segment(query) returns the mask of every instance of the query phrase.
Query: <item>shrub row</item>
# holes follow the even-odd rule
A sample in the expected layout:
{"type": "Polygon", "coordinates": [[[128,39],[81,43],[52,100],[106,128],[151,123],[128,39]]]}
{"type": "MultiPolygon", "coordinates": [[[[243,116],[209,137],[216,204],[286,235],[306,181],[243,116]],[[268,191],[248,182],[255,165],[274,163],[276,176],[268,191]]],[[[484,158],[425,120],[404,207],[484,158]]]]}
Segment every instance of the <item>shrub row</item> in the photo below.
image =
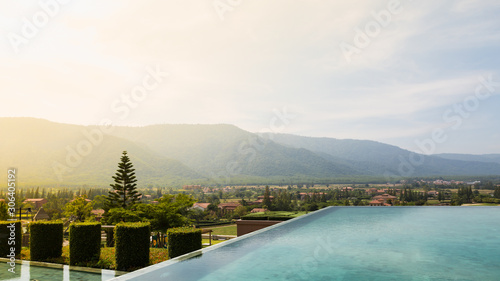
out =
{"type": "Polygon", "coordinates": [[[63,223],[59,221],[39,221],[35,222],[31,222],[29,225],[30,227],[30,253],[32,261],[41,261],[45,260],[49,258],[59,258],[62,254],[63,232],[63,223]]]}
{"type": "Polygon", "coordinates": [[[115,226],[114,234],[115,238],[115,252],[116,266],[118,270],[128,270],[132,268],[143,267],[149,265],[150,237],[150,223],[144,223],[138,222],[136,223],[120,223],[115,226]]]}
{"type": "Polygon", "coordinates": [[[202,237],[200,229],[196,229],[189,227],[181,227],[179,228],[172,228],[167,230],[167,236],[168,252],[169,258],[174,258],[185,254],[194,251],[198,250],[202,248],[202,237]]]}
{"type": "Polygon", "coordinates": [[[0,257],[6,258],[11,252],[11,247],[15,248],[15,256],[19,255],[21,251],[22,235],[21,221],[0,221],[0,257]],[[14,226],[14,233],[12,230],[13,228],[10,226],[14,226]]]}
{"type": "Polygon", "coordinates": [[[70,265],[83,265],[88,262],[99,260],[100,256],[101,246],[100,248],[101,238],[101,223],[97,222],[87,222],[83,223],[74,223],[70,225],[70,235],[69,239],[70,247],[70,265]]]}
{"type": "MultiPolygon", "coordinates": [[[[116,266],[118,270],[128,270],[149,265],[150,235],[150,223],[121,223],[117,224],[114,230],[114,235],[116,239],[115,250],[116,266]]],[[[50,258],[59,258],[62,254],[63,232],[63,223],[59,221],[41,221],[30,223],[30,252],[32,261],[44,261],[50,258]]],[[[70,265],[75,265],[99,259],[100,255],[101,229],[101,224],[93,222],[91,223],[73,223],[70,227],[70,265]]],[[[1,240],[0,249],[2,256],[6,256],[11,251],[7,241],[11,231],[8,227],[12,222],[0,222],[0,236],[1,240]]],[[[20,254],[22,237],[20,222],[15,222],[16,228],[16,246],[16,254],[20,254]]],[[[196,244],[199,246],[195,249],[201,249],[201,230],[196,230],[188,228],[199,236],[199,240],[196,244]]]]}
{"type": "Polygon", "coordinates": [[[244,216],[240,218],[243,220],[265,220],[280,221],[284,221],[292,219],[294,217],[278,216],[244,216]]]}
{"type": "Polygon", "coordinates": [[[230,221],[228,222],[205,222],[201,221],[195,225],[197,229],[198,228],[204,227],[211,226],[228,225],[234,223],[230,221]]]}

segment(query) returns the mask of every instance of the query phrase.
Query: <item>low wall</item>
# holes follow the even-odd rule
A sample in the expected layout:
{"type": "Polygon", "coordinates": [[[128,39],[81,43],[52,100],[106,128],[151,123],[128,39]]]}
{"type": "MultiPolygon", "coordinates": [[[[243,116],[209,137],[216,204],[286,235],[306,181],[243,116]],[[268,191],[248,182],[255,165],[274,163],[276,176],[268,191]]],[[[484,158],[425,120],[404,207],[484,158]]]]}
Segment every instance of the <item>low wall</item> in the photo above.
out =
{"type": "Polygon", "coordinates": [[[237,222],[236,220],[237,230],[237,236],[239,236],[261,229],[282,222],[282,221],[257,220],[238,220],[237,222]]]}

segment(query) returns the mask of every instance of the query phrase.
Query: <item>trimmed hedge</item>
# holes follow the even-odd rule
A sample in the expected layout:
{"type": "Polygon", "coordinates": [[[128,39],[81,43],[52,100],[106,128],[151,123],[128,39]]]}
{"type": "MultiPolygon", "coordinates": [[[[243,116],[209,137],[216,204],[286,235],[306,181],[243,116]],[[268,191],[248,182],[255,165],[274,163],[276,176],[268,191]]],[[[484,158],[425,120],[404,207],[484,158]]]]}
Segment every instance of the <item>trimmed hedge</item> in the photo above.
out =
{"type": "Polygon", "coordinates": [[[242,215],[241,220],[263,220],[280,221],[286,221],[291,219],[294,217],[276,216],[243,216],[242,215]]]}
{"type": "Polygon", "coordinates": [[[115,226],[114,234],[115,240],[115,257],[117,270],[128,270],[134,268],[149,266],[150,238],[150,223],[137,222],[135,223],[120,223],[115,226]]]}
{"type": "Polygon", "coordinates": [[[32,222],[29,224],[30,230],[30,259],[33,261],[43,261],[49,258],[57,258],[62,255],[63,233],[63,223],[60,221],[38,221],[36,222],[32,222]]]}
{"type": "Polygon", "coordinates": [[[202,233],[200,229],[196,229],[189,227],[182,227],[178,228],[172,228],[167,230],[168,255],[170,259],[179,256],[186,254],[190,252],[198,250],[202,248],[202,233]]]}
{"type": "Polygon", "coordinates": [[[208,227],[212,226],[227,225],[233,224],[234,223],[230,221],[226,222],[208,222],[200,221],[194,226],[197,228],[208,227]]]}
{"type": "Polygon", "coordinates": [[[88,262],[99,260],[100,256],[101,246],[101,223],[97,222],[87,222],[83,223],[74,223],[70,225],[70,234],[69,239],[70,251],[70,265],[76,265],[80,264],[84,265],[87,261],[88,262]]]}
{"type": "Polygon", "coordinates": [[[0,221],[0,257],[5,258],[12,253],[10,250],[13,246],[15,249],[15,255],[17,256],[21,253],[22,235],[22,227],[20,221],[0,221]],[[11,228],[12,224],[15,228],[15,231],[12,233],[11,228]],[[15,235],[14,239],[9,239],[11,235],[15,235]]]}

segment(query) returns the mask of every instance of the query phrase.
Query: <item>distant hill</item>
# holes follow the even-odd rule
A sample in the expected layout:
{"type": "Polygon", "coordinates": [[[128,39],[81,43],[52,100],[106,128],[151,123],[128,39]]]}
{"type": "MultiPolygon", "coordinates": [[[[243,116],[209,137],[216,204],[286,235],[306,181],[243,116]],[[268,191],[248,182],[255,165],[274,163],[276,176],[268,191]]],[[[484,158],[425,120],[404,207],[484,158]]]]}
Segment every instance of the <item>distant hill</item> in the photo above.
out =
{"type": "Polygon", "coordinates": [[[139,128],[117,128],[111,133],[115,136],[131,140],[137,143],[142,143],[160,155],[176,159],[200,173],[210,176],[228,176],[233,177],[237,176],[276,177],[292,177],[296,176],[313,177],[330,177],[363,173],[340,163],[334,163],[326,160],[315,153],[305,149],[285,147],[274,142],[265,140],[252,133],[240,129],[232,125],[156,125],[139,128]]]}
{"type": "MultiPolygon", "coordinates": [[[[0,131],[5,132],[0,140],[0,168],[5,171],[9,167],[19,168],[18,182],[29,185],[110,185],[122,151],[127,150],[136,170],[140,185],[155,184],[178,186],[189,183],[234,184],[307,182],[321,179],[327,181],[342,179],[376,178],[384,180],[413,176],[453,176],[500,175],[500,163],[497,154],[481,158],[471,155],[420,156],[397,147],[373,141],[357,140],[341,140],[330,138],[315,138],[278,134],[265,139],[231,125],[157,125],[142,127],[117,127],[101,137],[99,128],[94,126],[83,126],[55,123],[41,119],[27,118],[0,118],[0,131]],[[408,164],[411,159],[423,159],[418,165],[408,164]]],[[[0,186],[5,182],[6,173],[1,173],[0,186]]]]}
{"type": "Polygon", "coordinates": [[[456,160],[467,161],[486,162],[487,163],[499,163],[500,165],[500,154],[488,154],[480,155],[460,154],[437,154],[436,156],[446,159],[456,160]]]}
{"type": "Polygon", "coordinates": [[[123,150],[127,150],[136,170],[137,177],[144,184],[164,182],[166,181],[170,183],[180,182],[187,178],[191,179],[202,178],[202,176],[178,161],[157,155],[145,146],[139,145],[131,141],[108,135],[104,136],[100,144],[91,146],[90,154],[81,157],[81,163],[77,165],[76,157],[70,157],[67,162],[68,155],[74,155],[67,150],[76,151],[79,143],[87,140],[82,132],[88,128],[81,126],[53,123],[45,120],[26,118],[0,118],[0,132],[11,132],[0,139],[0,167],[4,172],[10,167],[18,168],[18,181],[25,184],[36,185],[71,185],[76,184],[107,185],[113,182],[112,177],[116,171],[123,150]]]}
{"type": "MultiPolygon", "coordinates": [[[[351,167],[364,170],[368,172],[380,175],[387,174],[409,176],[445,176],[459,175],[463,176],[486,175],[500,175],[500,162],[492,161],[480,161],[488,158],[474,158],[460,157],[453,158],[439,157],[434,155],[430,156],[413,153],[395,146],[385,144],[373,141],[363,140],[342,140],[330,138],[322,138],[304,137],[286,134],[276,134],[271,137],[276,142],[290,147],[303,148],[315,152],[327,159],[331,161],[338,161],[342,159],[351,167]]],[[[490,160],[498,159],[492,156],[490,160]]]]}

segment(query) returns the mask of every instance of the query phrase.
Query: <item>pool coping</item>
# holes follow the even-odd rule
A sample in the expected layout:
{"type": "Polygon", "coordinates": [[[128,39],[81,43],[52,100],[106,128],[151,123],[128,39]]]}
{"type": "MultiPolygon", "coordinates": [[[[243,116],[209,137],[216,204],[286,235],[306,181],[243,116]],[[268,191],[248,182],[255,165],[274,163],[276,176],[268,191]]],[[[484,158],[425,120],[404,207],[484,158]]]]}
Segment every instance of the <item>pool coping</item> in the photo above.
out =
{"type": "Polygon", "coordinates": [[[130,280],[134,278],[137,278],[143,275],[157,270],[177,263],[186,260],[199,256],[203,254],[225,246],[230,244],[235,243],[243,239],[246,239],[258,234],[271,230],[275,228],[295,221],[306,217],[326,210],[332,208],[339,207],[337,206],[329,206],[322,209],[317,210],[298,217],[293,218],[289,220],[270,226],[264,228],[223,242],[217,244],[203,249],[197,250],[175,258],[134,271],[121,276],[116,277],[109,280],[110,281],[121,281],[130,280]]]}
{"type": "MultiPolygon", "coordinates": [[[[119,277],[120,276],[129,273],[129,272],[115,270],[111,269],[95,268],[76,266],[73,266],[65,264],[52,263],[46,262],[35,261],[16,259],[15,262],[17,264],[23,264],[25,265],[41,267],[57,269],[63,269],[66,267],[73,271],[77,271],[91,273],[100,274],[104,271],[111,271],[115,272],[115,276],[119,277]]],[[[6,258],[0,258],[0,262],[10,262],[10,259],[6,258]]]]}

